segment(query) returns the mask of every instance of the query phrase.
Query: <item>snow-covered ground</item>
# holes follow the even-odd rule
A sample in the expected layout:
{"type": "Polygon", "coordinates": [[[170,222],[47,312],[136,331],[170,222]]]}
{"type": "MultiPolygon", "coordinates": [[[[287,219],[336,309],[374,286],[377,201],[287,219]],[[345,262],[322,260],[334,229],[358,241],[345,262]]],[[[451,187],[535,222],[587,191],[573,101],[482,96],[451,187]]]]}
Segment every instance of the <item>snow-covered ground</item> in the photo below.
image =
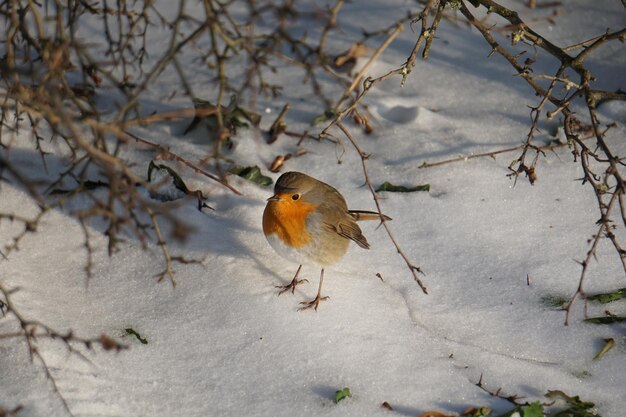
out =
{"type": "MultiPolygon", "coordinates": [[[[86,261],[82,228],[67,210],[48,213],[37,233],[28,235],[7,259],[0,259],[0,279],[5,286],[18,289],[12,300],[26,317],[39,319],[55,329],[93,338],[105,332],[131,347],[121,352],[86,352],[89,362],[69,353],[63,343],[42,340],[38,346],[74,416],[335,416],[418,415],[428,409],[457,414],[471,406],[490,406],[498,415],[512,406],[475,385],[481,377],[486,389],[543,401],[547,390],[560,390],[597,404],[599,415],[621,417],[626,409],[626,334],[623,325],[600,326],[583,322],[583,303],[578,303],[567,327],[564,313],[544,301],[554,297],[570,298],[576,290],[589,239],[597,229],[597,202],[589,187],[581,185],[582,170],[566,147],[539,159],[536,185],[520,178],[515,187],[506,174],[516,152],[421,169],[420,164],[520,145],[530,127],[529,108],[540,100],[500,56],[485,59],[491,49],[477,31],[442,21],[429,61],[419,61],[403,88],[395,77],[373,89],[365,99],[375,119],[371,136],[352,129],[362,149],[371,155],[367,162],[374,186],[386,181],[404,185],[430,184],[430,192],[380,193],[383,211],[393,218],[389,226],[408,257],[424,271],[428,295],[422,293],[384,231],[373,222],[362,226],[372,248],[367,252],[353,244],[343,260],[325,271],[324,293],[331,297],[317,310],[297,311],[300,301],[312,299],[317,289],[318,268],[304,266],[303,275],[311,282],[277,298],[276,285],[289,283],[297,267],[274,253],[260,229],[263,208],[272,191],[233,176],[231,180],[244,194],[239,197],[180,166],[175,166],[191,187],[206,191],[213,210],[198,211],[193,202],[172,208],[193,230],[186,243],[169,243],[172,254],[203,260],[202,264],[175,265],[177,287],[153,278],[164,268],[159,247],[153,244],[146,251],[131,237],[113,257],[107,256],[107,240],[97,223],[90,231],[94,253],[94,274],[87,287],[83,270],[86,261]],[[614,338],[617,346],[599,360],[592,360],[606,338],[614,338]],[[334,403],[335,391],[349,386],[353,397],[334,403]],[[124,333],[130,327],[149,341],[144,345],[124,333]],[[380,406],[386,400],[394,411],[380,406]]],[[[68,414],[38,364],[32,365],[23,339],[0,339],[0,408],[23,406],[20,417],[64,416],[68,414]]],[[[305,141],[301,146],[308,153],[287,161],[283,170],[303,171],[339,188],[353,209],[375,209],[373,198],[364,184],[359,159],[349,143],[305,141]]],[[[572,44],[625,25],[626,11],[619,1],[563,1],[564,14],[533,26],[559,45],[572,44]]],[[[280,73],[286,100],[260,101],[266,127],[289,99],[293,108],[286,119],[291,130],[305,130],[319,108],[299,76],[280,73]]],[[[400,18],[413,3],[399,1],[395,7],[360,1],[348,4],[339,16],[343,40],[363,28],[373,30],[400,18]]],[[[296,152],[297,139],[283,136],[269,146],[252,130],[240,129],[231,158],[243,165],[259,165],[266,174],[275,155],[296,152]]],[[[590,293],[624,287],[624,273],[610,242],[602,242],[585,283],[590,293]]],[[[623,44],[617,43],[591,57],[591,68],[607,90],[626,89],[626,55],[623,44]]],[[[203,145],[182,136],[183,124],[160,123],[135,131],[191,159],[203,154],[203,145]]],[[[374,77],[403,64],[418,34],[407,27],[369,71],[374,77]]],[[[625,152],[626,105],[614,101],[598,108],[603,123],[618,122],[606,139],[619,156],[625,152]]],[[[0,212],[37,213],[26,192],[3,181],[0,191],[0,212]]],[[[44,173],[26,137],[17,137],[13,149],[25,170],[44,173]]],[[[537,143],[547,143],[557,123],[541,122],[537,143]]],[[[0,223],[1,244],[9,242],[16,225],[0,223]]],[[[0,318],[0,335],[17,330],[15,320],[0,318]]],[[[205,76],[199,74],[192,87],[213,94],[205,76]]],[[[125,157],[138,162],[144,176],[145,152],[129,152],[125,157]]],[[[526,18],[548,12],[526,10],[521,2],[510,2],[526,18]]],[[[590,313],[601,316],[603,308],[590,305],[590,313]]],[[[623,303],[612,306],[612,312],[623,313],[623,303]]],[[[552,68],[555,62],[545,61],[538,68],[552,68]]],[[[146,113],[163,108],[146,104],[146,113]]],[[[166,72],[157,82],[171,83],[166,72]]],[[[154,102],[161,96],[155,87],[154,102]]]]}

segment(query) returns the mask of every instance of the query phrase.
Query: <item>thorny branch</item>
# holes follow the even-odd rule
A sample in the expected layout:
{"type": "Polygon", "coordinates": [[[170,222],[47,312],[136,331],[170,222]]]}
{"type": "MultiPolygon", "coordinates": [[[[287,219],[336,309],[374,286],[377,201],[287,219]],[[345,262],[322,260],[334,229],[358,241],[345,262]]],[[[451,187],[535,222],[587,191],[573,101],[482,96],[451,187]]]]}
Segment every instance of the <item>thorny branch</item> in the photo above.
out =
{"type": "MultiPolygon", "coordinates": [[[[149,158],[176,161],[236,194],[240,194],[228,181],[227,168],[235,163],[227,152],[238,126],[225,103],[230,99],[238,108],[246,97],[253,104],[258,96],[279,97],[282,87],[271,75],[284,66],[298,70],[325,110],[337,109],[349,100],[350,109],[342,110],[344,115],[355,108],[362,95],[358,91],[368,65],[374,62],[415,15],[411,12],[380,31],[365,33],[352,44],[355,52],[372,40],[385,38],[364,69],[353,78],[349,74],[360,53],[337,55],[329,41],[337,29],[340,15],[347,1],[339,0],[323,11],[287,1],[282,3],[245,1],[249,14],[232,13],[233,2],[206,1],[196,4],[180,0],[170,18],[160,13],[155,2],[46,2],[42,4],[28,0],[0,1],[0,19],[5,29],[0,34],[6,53],[0,60],[0,181],[25,191],[33,203],[31,213],[0,213],[1,227],[12,223],[10,240],[0,249],[0,262],[9,262],[28,234],[34,234],[52,210],[66,210],[79,221],[86,256],[85,275],[90,279],[95,260],[92,225],[99,222],[111,256],[129,237],[145,247],[149,241],[160,247],[166,267],[158,276],[176,283],[172,264],[193,262],[170,254],[166,240],[186,237],[187,227],[158,202],[149,199],[141,189],[153,189],[127,155],[135,151],[150,152],[149,158]],[[157,124],[195,117],[208,129],[206,153],[192,160],[167,144],[137,131],[157,124]],[[38,157],[45,175],[40,179],[22,165],[25,145],[38,157]],[[319,23],[322,29],[317,39],[293,32],[293,22],[319,23]],[[87,44],[79,34],[85,19],[100,25],[100,35],[95,31],[87,44]],[[186,102],[174,105],[174,110],[156,112],[152,104],[180,100],[181,94],[186,102]],[[209,96],[199,97],[197,82],[211,86],[209,96]],[[325,86],[344,91],[343,97],[332,99],[325,86]],[[164,236],[162,222],[170,223],[171,236],[164,236]],[[170,76],[167,83],[158,83],[164,75],[170,76]]],[[[74,353],[76,343],[89,347],[95,340],[78,339],[72,334],[63,335],[38,322],[24,320],[11,304],[6,304],[21,324],[22,331],[10,336],[24,336],[33,358],[41,362],[57,393],[58,389],[41,352],[35,348],[36,337],[61,339],[74,353]]],[[[282,133],[300,140],[318,138],[309,132],[295,132],[284,128],[282,133]]],[[[416,59],[413,55],[396,74],[408,75],[416,59]]],[[[415,275],[420,270],[402,254],[415,275]]],[[[418,42],[430,42],[425,31],[418,42]]],[[[421,16],[425,20],[435,0],[421,16]]]]}
{"type": "Polygon", "coordinates": [[[614,154],[605,139],[606,130],[602,130],[598,120],[596,109],[599,104],[607,100],[626,100],[626,93],[600,90],[592,86],[595,79],[586,65],[586,58],[612,40],[624,41],[626,37],[626,28],[613,31],[608,30],[603,34],[572,46],[561,48],[533,30],[519,17],[518,13],[503,6],[492,0],[467,0],[476,7],[484,7],[490,13],[499,15],[510,23],[512,47],[528,44],[545,52],[559,61],[559,66],[554,75],[534,74],[532,66],[534,59],[527,59],[522,65],[519,61],[521,54],[513,52],[500,44],[491,33],[493,28],[476,18],[468,8],[465,1],[458,2],[460,12],[483,36],[492,48],[492,53],[498,53],[508,61],[541,99],[540,103],[531,110],[531,126],[520,156],[509,168],[515,178],[523,172],[532,184],[537,178],[536,165],[538,157],[543,151],[532,142],[540,116],[548,102],[556,108],[545,113],[548,118],[553,118],[560,113],[564,114],[563,126],[575,160],[579,161],[584,173],[583,183],[589,183],[596,197],[600,214],[599,226],[584,260],[581,264],[582,268],[577,289],[566,309],[565,322],[567,326],[575,299],[585,296],[583,283],[588,272],[591,259],[595,257],[600,238],[608,238],[614,247],[626,274],[626,251],[622,248],[614,231],[618,228],[612,216],[621,217],[622,231],[626,226],[626,209],[623,205],[625,186],[621,171],[623,165],[622,158],[614,154]],[[583,99],[588,111],[589,122],[582,121],[575,116],[571,106],[578,97],[583,99]],[[582,139],[586,132],[590,132],[596,143],[595,149],[589,148],[582,139]],[[525,162],[529,150],[535,150],[535,156],[530,164],[525,162]],[[547,88],[542,86],[541,79],[551,80],[547,88]],[[569,70],[579,77],[577,81],[572,81],[569,70]],[[557,84],[563,87],[557,91],[557,84]]]}
{"type": "Polygon", "coordinates": [[[31,362],[39,362],[47,378],[50,382],[53,390],[58,396],[68,414],[73,415],[69,406],[59,387],[50,367],[38,346],[38,341],[44,339],[58,341],[64,344],[70,354],[75,355],[84,360],[89,361],[77,347],[81,347],[89,351],[93,350],[95,345],[106,351],[120,351],[128,347],[103,334],[99,337],[90,339],[78,337],[71,330],[64,334],[39,321],[25,318],[15,306],[11,297],[17,290],[10,290],[0,282],[0,303],[2,314],[1,319],[13,318],[20,328],[17,332],[0,334],[0,340],[18,338],[23,340],[28,350],[31,362]]]}
{"type": "Polygon", "coordinates": [[[427,289],[419,277],[419,273],[423,273],[420,267],[414,265],[401,248],[387,224],[384,218],[378,197],[369,177],[366,162],[368,155],[363,152],[357,142],[342,123],[343,119],[352,112],[358,113],[357,107],[373,86],[394,76],[400,76],[403,84],[414,66],[420,46],[425,43],[422,58],[427,59],[432,41],[438,28],[446,1],[439,2],[432,25],[428,25],[428,17],[437,2],[433,0],[429,0],[416,20],[422,22],[422,28],[411,54],[402,66],[374,79],[367,77],[362,83],[362,91],[341,109],[341,105],[345,103],[352,95],[356,87],[361,81],[370,65],[376,60],[403,28],[399,21],[363,68],[354,78],[352,83],[347,87],[334,109],[335,117],[322,131],[319,135],[320,139],[328,138],[331,127],[337,126],[343,133],[358,153],[361,160],[364,179],[373,197],[381,218],[381,222],[393,245],[408,267],[414,279],[424,293],[428,294],[427,289]]]}
{"type": "MultiPolygon", "coordinates": [[[[433,162],[424,162],[418,167],[422,169],[435,167],[452,163],[460,162],[478,158],[482,158],[489,157],[495,159],[497,155],[523,150],[527,143],[512,147],[486,152],[460,156],[444,160],[433,162]]],[[[568,142],[563,143],[559,142],[555,142],[544,146],[536,147],[536,150],[540,152],[543,155],[550,151],[554,152],[557,149],[570,146],[568,142]]],[[[579,139],[585,141],[589,139],[596,138],[590,130],[585,131],[578,135],[579,139]]],[[[607,126],[603,132],[603,136],[611,128],[617,126],[614,123],[607,126]]]]}
{"type": "Polygon", "coordinates": [[[381,222],[391,241],[398,253],[402,258],[411,272],[415,281],[426,295],[428,294],[427,289],[421,280],[418,274],[423,273],[419,266],[414,266],[397,242],[387,223],[388,222],[383,214],[381,205],[377,194],[374,187],[371,183],[367,168],[366,162],[368,155],[362,151],[358,144],[349,131],[341,122],[337,122],[337,127],[344,133],[359,155],[361,161],[362,169],[365,180],[374,200],[377,210],[380,215],[381,222]]]}
{"type": "MultiPolygon", "coordinates": [[[[320,138],[328,137],[330,128],[337,125],[356,148],[364,163],[366,159],[354,140],[340,123],[347,115],[358,111],[359,104],[373,86],[396,75],[402,75],[402,83],[414,65],[419,51],[423,45],[422,58],[427,59],[433,40],[446,6],[458,8],[467,21],[479,31],[492,48],[492,54],[497,53],[504,57],[540,98],[539,105],[530,108],[531,125],[523,145],[509,149],[486,153],[490,156],[520,148],[522,154],[510,165],[511,175],[517,181],[519,174],[524,173],[532,185],[538,179],[536,164],[540,156],[560,145],[536,146],[534,140],[540,119],[544,117],[551,119],[562,113],[567,142],[575,158],[580,161],[584,174],[583,183],[590,183],[597,199],[600,213],[599,230],[594,236],[585,260],[581,262],[582,268],[578,288],[567,308],[566,325],[575,299],[585,296],[583,284],[591,259],[595,257],[597,245],[601,238],[608,238],[614,247],[626,273],[626,251],[622,248],[614,231],[618,227],[611,218],[615,214],[621,217],[621,223],[626,229],[626,209],[623,205],[625,188],[621,173],[622,159],[614,154],[604,139],[609,127],[602,129],[598,121],[596,111],[597,105],[607,100],[626,100],[626,93],[601,90],[593,87],[594,77],[584,62],[591,54],[611,41],[617,40],[623,42],[626,38],[626,28],[610,31],[574,45],[561,48],[530,28],[517,13],[491,0],[467,0],[476,7],[485,7],[489,14],[497,14],[510,23],[503,28],[498,28],[476,18],[466,5],[466,1],[427,1],[417,20],[421,20],[422,28],[411,54],[403,66],[375,79],[366,78],[361,91],[344,107],[339,108],[350,96],[358,80],[362,79],[364,71],[360,72],[345,92],[335,108],[336,116],[320,134],[320,138]],[[505,47],[491,34],[495,30],[510,32],[512,47],[530,45],[556,58],[560,64],[553,75],[534,74],[533,65],[536,59],[528,58],[521,63],[520,58],[523,54],[505,47]],[[588,109],[590,121],[586,123],[574,116],[571,106],[579,98],[583,99],[588,109]],[[604,172],[598,175],[591,167],[590,159],[604,167],[604,172]],[[596,149],[592,150],[583,142],[590,137],[596,139],[596,149]],[[428,24],[427,17],[434,12],[432,24],[428,24]],[[526,160],[531,151],[535,153],[530,163],[526,160]],[[579,78],[572,82],[570,70],[579,78]],[[542,80],[549,80],[547,87],[542,80]],[[547,110],[549,104],[553,109],[547,110]]],[[[442,163],[422,165],[426,167],[442,163]]]]}
{"type": "Polygon", "coordinates": [[[483,381],[483,374],[481,374],[478,382],[475,383],[476,386],[490,395],[494,397],[499,398],[505,400],[514,405],[521,405],[527,403],[519,401],[523,398],[515,394],[511,395],[506,395],[502,393],[501,387],[494,391],[491,390],[486,387],[483,381]]]}
{"type": "MultiPolygon", "coordinates": [[[[296,2],[244,2],[249,12],[243,17],[231,11],[232,2],[205,1],[194,5],[181,0],[173,17],[164,17],[153,2],[71,2],[35,2],[28,0],[0,1],[0,19],[6,29],[0,34],[7,53],[0,60],[0,180],[23,189],[33,202],[36,214],[0,213],[0,222],[16,222],[21,228],[0,251],[0,262],[7,262],[28,233],[35,233],[43,218],[53,209],[61,209],[80,198],[90,203],[72,212],[82,226],[88,277],[92,268],[91,221],[101,219],[111,255],[129,235],[143,245],[150,240],[160,247],[167,267],[159,276],[175,282],[171,262],[188,262],[169,253],[159,223],[161,217],[171,224],[174,237],[184,238],[186,227],[158,203],[148,200],[138,189],[152,187],[125,157],[129,151],[149,148],[152,159],[160,156],[177,161],[238,195],[238,191],[228,182],[227,169],[233,162],[226,153],[237,129],[224,103],[232,96],[236,105],[246,99],[254,105],[259,95],[276,99],[283,89],[272,75],[285,67],[298,70],[331,119],[319,135],[283,129],[283,134],[299,139],[331,139],[330,128],[339,127],[361,158],[364,176],[380,213],[381,207],[368,175],[365,153],[343,123],[345,117],[354,114],[367,126],[364,101],[370,89],[396,76],[404,83],[417,64],[418,55],[427,60],[442,18],[457,22],[462,18],[478,30],[496,53],[504,57],[541,100],[531,111],[531,126],[515,163],[509,168],[516,180],[522,172],[534,183],[538,158],[553,145],[538,147],[534,141],[540,118],[563,116],[568,143],[598,201],[600,222],[584,261],[578,288],[568,307],[566,321],[576,298],[585,296],[583,284],[600,238],[610,239],[626,271],[626,257],[615,232],[626,227],[622,159],[613,153],[597,120],[596,107],[605,100],[625,100],[624,93],[594,89],[594,78],[586,65],[586,59],[610,41],[625,41],[626,29],[605,32],[575,45],[559,47],[529,27],[516,13],[490,0],[425,0],[421,13],[411,12],[382,29],[363,33],[347,54],[336,55],[328,41],[340,24],[340,14],[349,2],[337,0],[325,10],[303,8],[296,2]],[[192,117],[199,118],[208,129],[207,153],[192,161],[168,145],[136,131],[140,128],[192,117]],[[413,48],[403,65],[377,78],[366,77],[367,71],[409,22],[422,25],[413,48]],[[15,138],[30,133],[30,145],[49,175],[45,182],[30,176],[15,157],[15,138]],[[532,58],[522,62],[516,48],[527,45],[556,58],[560,67],[552,74],[534,74],[532,58]],[[88,45],[77,34],[85,16],[94,16],[101,25],[101,37],[88,45]],[[476,18],[467,6],[467,1],[505,19],[509,23],[500,29],[476,18]],[[376,49],[360,72],[351,76],[351,67],[371,39],[380,40],[376,49]],[[184,107],[155,114],[149,103],[177,100],[184,95],[184,107]],[[321,29],[317,37],[291,30],[293,22],[315,22],[321,29]],[[572,105],[582,99],[588,108],[588,121],[573,114],[572,105]],[[165,73],[173,79],[156,97],[152,88],[165,73]],[[512,47],[504,47],[491,33],[511,32],[512,47]],[[196,81],[214,87],[209,97],[198,97],[196,81]],[[47,169],[54,157],[66,165],[61,169],[47,169]],[[463,18],[446,13],[457,6],[463,18]],[[595,146],[588,145],[589,132],[595,140],[595,146]],[[163,34],[155,43],[152,31],[163,34]],[[336,98],[328,90],[343,92],[336,98]],[[59,195],[53,192],[59,189],[70,190],[59,195]]],[[[10,293],[1,286],[2,302],[17,319],[23,330],[12,336],[25,338],[32,356],[48,368],[41,353],[34,348],[37,336],[61,340],[75,353],[77,343],[88,347],[97,342],[55,332],[38,322],[24,320],[9,302],[10,293]]],[[[382,224],[422,290],[427,292],[418,275],[421,271],[402,252],[381,215],[382,224]]]]}

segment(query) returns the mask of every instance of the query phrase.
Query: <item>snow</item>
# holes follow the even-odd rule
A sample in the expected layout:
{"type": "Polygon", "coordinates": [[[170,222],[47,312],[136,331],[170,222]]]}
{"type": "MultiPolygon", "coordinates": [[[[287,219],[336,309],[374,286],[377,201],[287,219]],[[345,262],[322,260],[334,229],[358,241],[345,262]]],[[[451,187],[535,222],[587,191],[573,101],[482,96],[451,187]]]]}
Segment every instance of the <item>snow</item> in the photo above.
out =
{"type": "MultiPolygon", "coordinates": [[[[261,221],[265,200],[273,191],[234,177],[230,178],[243,195],[234,195],[180,165],[172,164],[190,188],[203,190],[214,210],[198,211],[195,202],[165,203],[193,230],[187,242],[169,242],[171,253],[202,260],[202,264],[175,264],[177,287],[153,278],[164,268],[160,248],[152,242],[145,251],[132,237],[110,258],[102,225],[94,222],[89,230],[94,251],[94,276],[86,283],[83,231],[69,208],[47,214],[36,234],[28,234],[16,251],[0,261],[2,285],[19,289],[11,298],[22,314],[64,332],[71,329],[81,337],[112,336],[131,348],[120,352],[85,352],[88,362],[68,352],[62,342],[42,340],[37,344],[74,416],[356,416],[417,415],[429,409],[458,414],[470,406],[488,406],[502,414],[512,406],[475,386],[482,376],[485,387],[539,401],[552,388],[596,403],[600,415],[618,417],[626,407],[626,368],[623,325],[599,326],[583,322],[583,302],[576,303],[569,327],[563,325],[565,314],[541,301],[548,296],[571,297],[576,289],[589,238],[596,232],[597,204],[589,185],[581,185],[582,170],[566,147],[539,159],[537,184],[531,185],[521,177],[514,186],[507,168],[518,152],[421,169],[420,164],[520,145],[530,127],[529,107],[540,101],[501,57],[487,57],[490,48],[476,31],[443,21],[428,61],[419,61],[403,88],[396,77],[373,88],[366,100],[374,119],[374,133],[367,136],[348,123],[363,150],[371,155],[366,164],[375,186],[385,181],[403,185],[430,184],[430,193],[380,193],[383,211],[394,219],[388,224],[407,256],[424,270],[428,296],[423,294],[382,228],[371,222],[361,226],[372,247],[368,252],[353,244],[341,262],[326,269],[323,294],[331,296],[316,310],[297,311],[300,302],[314,298],[320,270],[306,265],[301,274],[311,282],[279,297],[275,286],[288,284],[297,268],[274,252],[262,234],[261,221]],[[618,346],[596,362],[592,358],[609,336],[618,346]],[[348,386],[353,396],[334,404],[334,392],[348,386]],[[130,327],[149,340],[146,346],[124,333],[130,327]],[[385,400],[394,407],[393,413],[380,406],[385,400]]],[[[68,414],[38,363],[32,364],[22,339],[0,339],[0,408],[23,406],[20,417],[62,417],[68,414]]],[[[285,170],[303,171],[338,188],[353,209],[375,209],[371,195],[364,185],[359,158],[349,143],[305,141],[305,155],[286,161],[285,170]]],[[[620,2],[589,2],[566,1],[567,14],[533,26],[559,44],[570,44],[624,25],[624,12],[620,2]]],[[[340,51],[363,26],[372,29],[400,17],[413,2],[399,2],[384,8],[374,2],[350,2],[340,14],[343,42],[330,45],[340,51]]],[[[253,130],[240,129],[231,158],[243,165],[258,164],[266,174],[275,154],[295,153],[297,139],[281,136],[276,143],[267,146],[253,130]]],[[[279,73],[286,99],[293,101],[287,120],[290,130],[307,129],[320,108],[298,75],[279,73]]],[[[623,270],[609,242],[603,240],[585,283],[590,293],[624,287],[623,270]]],[[[139,135],[167,145],[186,158],[203,155],[205,144],[182,136],[185,124],[162,123],[135,130],[139,135]]],[[[592,56],[592,67],[610,88],[626,90],[624,46],[619,44],[592,56]]],[[[404,62],[418,35],[407,28],[369,71],[375,77],[404,62]]],[[[38,210],[24,190],[1,182],[0,212],[34,215],[38,210]]],[[[621,124],[609,132],[608,141],[618,154],[624,153],[625,103],[611,102],[599,108],[602,121],[621,124]]],[[[41,178],[47,177],[25,134],[15,137],[14,150],[28,171],[41,178]]],[[[187,105],[183,101],[162,103],[162,92],[154,91],[145,113],[187,105]]],[[[284,100],[259,101],[265,127],[281,109],[284,100]]],[[[537,143],[547,143],[557,124],[541,121],[537,143]]],[[[9,243],[17,225],[1,222],[0,243],[9,243]]],[[[146,152],[128,151],[124,156],[136,162],[147,171],[146,152]]],[[[200,72],[191,82],[197,91],[213,92],[200,72]]],[[[0,335],[18,330],[14,319],[0,319],[0,335]]],[[[525,18],[543,13],[524,9],[520,2],[512,2],[525,18]]],[[[175,75],[166,71],[157,83],[172,84],[175,75]]],[[[47,169],[59,169],[63,162],[50,156],[47,169]]],[[[590,313],[602,314],[602,308],[590,306],[590,313]]],[[[549,60],[539,65],[551,69],[549,60]]]]}

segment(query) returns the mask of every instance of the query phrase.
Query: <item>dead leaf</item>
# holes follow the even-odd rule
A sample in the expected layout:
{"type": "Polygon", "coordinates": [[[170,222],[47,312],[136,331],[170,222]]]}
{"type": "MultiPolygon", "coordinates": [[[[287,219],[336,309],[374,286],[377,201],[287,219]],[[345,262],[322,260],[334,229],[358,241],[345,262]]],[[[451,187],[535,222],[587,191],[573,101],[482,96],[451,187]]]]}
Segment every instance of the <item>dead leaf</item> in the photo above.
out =
{"type": "Polygon", "coordinates": [[[437,411],[433,410],[429,411],[427,411],[421,414],[419,417],[454,417],[454,416],[437,411]]]}
{"type": "Polygon", "coordinates": [[[108,336],[104,334],[102,334],[99,339],[99,342],[103,349],[107,351],[114,350],[119,351],[128,347],[117,342],[108,336]]]}
{"type": "Polygon", "coordinates": [[[338,55],[335,59],[333,64],[337,69],[349,71],[355,64],[357,59],[367,55],[368,49],[364,44],[360,42],[355,42],[348,51],[342,54],[338,55]]]}
{"type": "Polygon", "coordinates": [[[270,171],[273,172],[279,172],[285,162],[290,159],[292,155],[291,154],[287,154],[285,155],[277,155],[272,163],[270,167],[270,171]]]}
{"type": "Polygon", "coordinates": [[[386,401],[381,404],[381,407],[385,408],[391,411],[393,410],[393,407],[386,401]]]}

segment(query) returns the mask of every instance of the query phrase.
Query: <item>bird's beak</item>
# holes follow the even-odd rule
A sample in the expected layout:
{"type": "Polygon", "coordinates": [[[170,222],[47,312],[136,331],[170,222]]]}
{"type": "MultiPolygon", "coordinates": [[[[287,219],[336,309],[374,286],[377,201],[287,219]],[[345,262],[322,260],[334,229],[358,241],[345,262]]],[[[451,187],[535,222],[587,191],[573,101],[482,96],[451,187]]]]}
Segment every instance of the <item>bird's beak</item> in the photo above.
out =
{"type": "Polygon", "coordinates": [[[280,198],[276,195],[274,195],[267,199],[268,202],[273,201],[278,201],[279,199],[280,198]]]}

